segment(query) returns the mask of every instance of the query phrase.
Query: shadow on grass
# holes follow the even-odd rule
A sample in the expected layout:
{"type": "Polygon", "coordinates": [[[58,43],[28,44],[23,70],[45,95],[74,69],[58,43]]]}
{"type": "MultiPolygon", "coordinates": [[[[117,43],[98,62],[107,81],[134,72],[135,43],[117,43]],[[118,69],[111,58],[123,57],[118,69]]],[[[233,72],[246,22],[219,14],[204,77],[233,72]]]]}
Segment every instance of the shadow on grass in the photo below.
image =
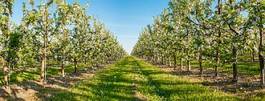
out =
{"type": "MultiPolygon", "coordinates": [[[[62,78],[58,73],[59,69],[55,67],[48,69],[47,81],[47,85],[43,86],[39,84],[41,83],[36,82],[39,78],[39,74],[38,70],[34,69],[35,70],[21,71],[16,73],[12,73],[10,77],[10,89],[0,88],[0,101],[2,97],[4,101],[5,100],[17,101],[30,100],[34,100],[39,99],[44,101],[49,100],[51,96],[60,93],[65,93],[69,94],[73,96],[81,96],[80,94],[72,93],[66,89],[64,89],[73,85],[73,84],[70,83],[75,83],[81,79],[77,76],[79,76],[83,73],[94,72],[94,68],[92,71],[92,68],[81,69],[76,73],[65,72],[68,74],[66,78],[62,78]],[[27,95],[27,94],[31,94],[32,95],[27,95]],[[71,82],[68,81],[72,80],[71,81],[71,82]],[[30,99],[33,98],[35,99],[30,99]]],[[[57,100],[60,100],[65,98],[61,98],[57,100]]],[[[102,67],[98,67],[97,69],[101,68],[102,67]]],[[[68,71],[70,70],[65,70],[68,71]]],[[[75,99],[74,97],[73,100],[75,99]]]]}
{"type": "Polygon", "coordinates": [[[97,75],[91,80],[85,80],[81,82],[69,90],[72,92],[63,92],[53,96],[52,100],[62,100],[63,97],[63,99],[72,100],[112,100],[129,101],[134,101],[141,100],[134,96],[134,86],[131,84],[135,81],[128,79],[124,78],[124,75],[131,73],[135,73],[130,68],[131,65],[127,65],[127,63],[123,61],[122,61],[112,67],[106,69],[97,73],[97,75]]]}
{"type": "Polygon", "coordinates": [[[57,88],[49,87],[44,87],[41,85],[35,82],[29,81],[25,81],[20,83],[15,86],[10,86],[10,91],[9,90],[9,89],[1,88],[0,90],[1,94],[0,98],[1,97],[6,100],[11,101],[18,101],[39,100],[45,101],[51,96],[58,93],[62,92],[66,92],[71,93],[66,90],[61,89],[57,88]],[[11,93],[7,93],[10,92],[12,92],[11,93]],[[31,95],[28,95],[29,94],[31,95]],[[36,97],[38,98],[35,98],[36,97]]]}
{"type": "Polygon", "coordinates": [[[55,101],[68,100],[73,101],[79,100],[83,101],[90,100],[94,101],[95,100],[103,100],[134,101],[142,101],[143,99],[139,97],[138,93],[147,100],[154,101],[158,100],[158,101],[162,100],[166,101],[177,100],[223,100],[225,99],[230,100],[238,100],[238,98],[229,95],[222,92],[211,89],[203,86],[197,82],[193,82],[184,78],[179,77],[163,71],[156,67],[154,67],[142,61],[137,60],[132,57],[127,57],[119,62],[101,71],[97,72],[93,79],[81,81],[71,88],[65,92],[56,93],[49,100],[55,101]]]}
{"type": "MultiPolygon", "coordinates": [[[[138,61],[131,57],[128,58],[126,58],[115,65],[102,71],[98,72],[94,78],[90,80],[85,80],[76,84],[76,85],[69,89],[61,89],[50,87],[43,87],[37,83],[33,82],[23,82],[20,86],[26,89],[33,89],[36,93],[37,97],[41,99],[41,100],[64,101],[94,100],[108,100],[131,101],[139,101],[143,100],[134,93],[139,92],[149,100],[212,100],[225,100],[223,99],[233,100],[238,99],[231,96],[229,96],[221,92],[210,89],[199,84],[167,73],[162,71],[155,67],[150,66],[143,62],[138,61]]],[[[56,78],[52,82],[57,84],[55,85],[65,86],[64,82],[62,83],[60,78],[56,78]]],[[[14,94],[6,96],[12,99],[14,94]]],[[[24,100],[18,97],[14,100],[24,100]]]]}
{"type": "MultiPolygon", "coordinates": [[[[186,75],[191,73],[193,72],[181,72],[184,74],[173,75],[175,74],[168,73],[167,75],[163,74],[152,74],[152,73],[162,71],[157,68],[158,67],[153,67],[152,65],[144,63],[140,61],[137,61],[137,65],[141,68],[142,74],[148,79],[147,86],[152,89],[146,92],[150,94],[151,95],[153,95],[161,99],[158,100],[198,100],[225,100],[239,100],[239,98],[225,94],[225,93],[211,89],[207,87],[202,86],[200,82],[195,82],[181,77],[180,75],[186,75]]],[[[147,87],[142,87],[145,88],[147,87]]]]}

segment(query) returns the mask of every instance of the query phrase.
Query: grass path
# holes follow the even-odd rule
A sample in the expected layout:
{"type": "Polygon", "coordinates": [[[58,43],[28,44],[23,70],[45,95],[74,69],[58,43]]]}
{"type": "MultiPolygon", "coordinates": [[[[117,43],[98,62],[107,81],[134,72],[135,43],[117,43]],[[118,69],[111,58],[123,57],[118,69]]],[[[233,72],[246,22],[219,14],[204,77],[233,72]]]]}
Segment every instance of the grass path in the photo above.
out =
{"type": "Polygon", "coordinates": [[[199,100],[204,101],[211,100],[215,101],[222,100],[239,100],[236,97],[201,85],[200,81],[185,78],[173,75],[162,70],[141,60],[137,59],[133,57],[127,57],[117,63],[106,68],[100,71],[91,79],[80,82],[73,87],[64,92],[59,93],[50,98],[53,100],[59,100],[57,101],[66,100],[79,100],[83,100],[85,101],[90,100],[117,101],[155,101],[190,100],[199,100]]]}

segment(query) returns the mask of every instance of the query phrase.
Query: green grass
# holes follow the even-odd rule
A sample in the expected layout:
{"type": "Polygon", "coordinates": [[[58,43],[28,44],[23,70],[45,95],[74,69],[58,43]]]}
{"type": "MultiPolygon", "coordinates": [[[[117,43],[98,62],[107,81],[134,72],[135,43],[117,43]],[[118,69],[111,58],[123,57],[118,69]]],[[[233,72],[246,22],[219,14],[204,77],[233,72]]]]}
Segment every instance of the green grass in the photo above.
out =
{"type": "MultiPolygon", "coordinates": [[[[40,76],[40,67],[36,67],[34,68],[28,68],[22,71],[21,70],[19,71],[12,71],[11,73],[9,82],[10,84],[14,84],[22,82],[26,80],[39,80],[40,76]]],[[[55,66],[48,66],[47,71],[47,77],[56,76],[60,75],[60,67],[53,65],[55,66]]],[[[65,67],[65,73],[71,73],[75,70],[74,69],[73,65],[68,65],[66,66],[65,67]]],[[[2,82],[1,80],[3,80],[3,72],[1,71],[0,72],[0,86],[3,85],[3,81],[2,82]]],[[[82,70],[88,67],[83,65],[84,64],[79,64],[78,69],[78,70],[82,70]]],[[[2,68],[0,68],[1,70],[2,70],[2,68]]]]}
{"type": "Polygon", "coordinates": [[[112,65],[105,69],[97,72],[95,76],[91,79],[84,80],[78,83],[73,87],[63,92],[61,92],[53,96],[50,100],[55,101],[69,100],[74,101],[100,100],[105,101],[135,101],[139,100],[158,101],[165,101],[188,100],[204,101],[233,100],[240,100],[239,98],[223,92],[206,87],[201,85],[201,82],[183,77],[181,77],[165,72],[154,66],[133,57],[126,57],[124,59],[113,65],[112,65]]]}
{"type": "MultiPolygon", "coordinates": [[[[260,71],[259,73],[259,63],[257,62],[238,62],[238,72],[242,75],[251,75],[249,76],[259,75],[260,71]]],[[[232,73],[232,65],[230,64],[226,64],[228,63],[225,64],[221,67],[217,68],[220,70],[221,70],[226,73],[232,73]]],[[[202,63],[204,69],[208,69],[212,68],[213,70],[214,66],[214,65],[208,61],[204,61],[203,64],[202,63]]],[[[193,68],[197,68],[197,69],[199,68],[199,64],[198,61],[193,61],[192,60],[191,65],[193,68]]]]}

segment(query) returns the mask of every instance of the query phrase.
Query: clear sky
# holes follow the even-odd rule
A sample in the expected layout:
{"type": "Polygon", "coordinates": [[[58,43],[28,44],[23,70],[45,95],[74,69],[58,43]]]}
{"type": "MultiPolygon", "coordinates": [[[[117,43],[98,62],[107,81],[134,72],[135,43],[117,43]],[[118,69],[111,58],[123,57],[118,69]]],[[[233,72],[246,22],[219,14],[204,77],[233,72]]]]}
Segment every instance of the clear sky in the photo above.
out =
{"type": "MultiPolygon", "coordinates": [[[[168,4],[169,0],[79,0],[80,3],[83,4],[89,3],[89,7],[87,11],[87,14],[92,15],[94,16],[105,24],[107,28],[117,36],[118,40],[122,45],[128,53],[130,53],[134,45],[137,41],[139,34],[145,26],[152,23],[153,21],[153,17],[159,15],[162,11],[164,8],[168,7],[168,4]]],[[[12,16],[13,21],[18,22],[20,22],[22,15],[22,2],[26,1],[28,0],[15,0],[13,18],[12,16]]],[[[76,0],[74,0],[66,0],[71,3],[72,2],[76,0]]],[[[38,2],[39,0],[35,1],[38,2]]]]}

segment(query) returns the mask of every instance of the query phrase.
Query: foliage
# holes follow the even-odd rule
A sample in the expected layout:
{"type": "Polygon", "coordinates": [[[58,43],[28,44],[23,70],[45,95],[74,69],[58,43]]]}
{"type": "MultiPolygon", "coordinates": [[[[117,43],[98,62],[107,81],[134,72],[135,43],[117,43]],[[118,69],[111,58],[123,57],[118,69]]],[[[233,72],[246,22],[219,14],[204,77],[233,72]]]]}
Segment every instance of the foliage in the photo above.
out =
{"type": "Polygon", "coordinates": [[[69,68],[67,65],[72,65],[75,69],[71,72],[77,72],[78,64],[88,64],[96,64],[92,66],[99,66],[99,64],[107,64],[122,58],[126,53],[111,32],[107,30],[105,26],[91,16],[86,14],[86,8],[78,3],[69,4],[64,0],[50,0],[46,2],[42,2],[38,5],[35,5],[35,0],[30,0],[29,3],[23,3],[23,16],[20,24],[9,27],[9,15],[12,14],[12,8],[13,0],[0,1],[0,15],[1,51],[1,55],[7,63],[8,67],[12,67],[16,69],[13,72],[9,71],[11,78],[16,71],[21,69],[28,70],[31,66],[35,68],[41,66],[39,69],[41,82],[45,83],[48,68],[50,64],[55,65],[61,65],[61,73],[64,78],[64,67],[69,68]],[[49,10],[52,5],[56,6],[55,10],[49,10]],[[30,3],[30,7],[26,6],[30,3]]]}
{"type": "Polygon", "coordinates": [[[259,53],[260,68],[261,74],[261,82],[264,77],[264,68],[263,43],[263,35],[264,15],[264,1],[260,0],[256,1],[250,0],[228,0],[224,1],[220,0],[171,0],[168,7],[159,16],[154,19],[154,23],[152,25],[148,25],[141,34],[131,54],[135,56],[143,58],[155,63],[170,65],[173,63],[176,68],[178,61],[182,70],[183,62],[184,60],[188,71],[190,71],[192,60],[197,60],[199,64],[201,75],[203,74],[203,66],[202,68],[203,61],[209,61],[215,68],[215,76],[218,76],[218,68],[230,63],[233,70],[233,81],[237,82],[238,75],[238,62],[240,56],[247,56],[250,52],[252,55],[252,61],[254,61],[256,56],[255,53],[259,53]]]}

